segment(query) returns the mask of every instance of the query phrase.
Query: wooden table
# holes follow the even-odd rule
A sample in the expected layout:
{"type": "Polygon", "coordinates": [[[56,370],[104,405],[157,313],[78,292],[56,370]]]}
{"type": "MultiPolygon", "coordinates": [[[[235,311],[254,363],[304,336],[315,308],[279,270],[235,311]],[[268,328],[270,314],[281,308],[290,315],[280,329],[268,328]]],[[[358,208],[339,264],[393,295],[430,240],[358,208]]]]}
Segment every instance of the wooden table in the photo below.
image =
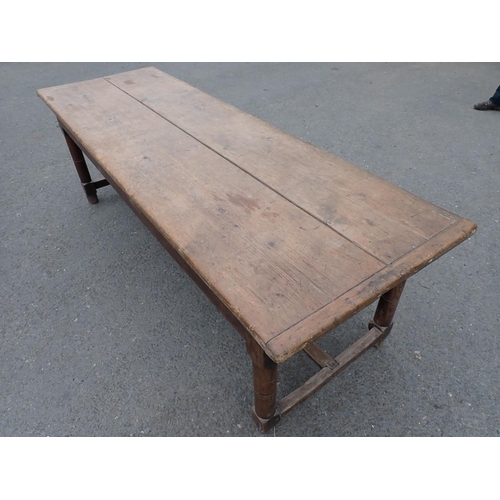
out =
{"type": "Polygon", "coordinates": [[[394,313],[407,279],[474,233],[476,224],[427,202],[370,173],[283,132],[152,67],[148,67],[112,76],[39,90],[38,95],[57,116],[89,203],[97,203],[96,190],[110,183],[169,252],[244,338],[253,366],[255,402],[253,417],[260,429],[267,432],[288,411],[333,378],[370,347],[379,345],[391,330],[394,313]],[[332,358],[313,342],[379,298],[378,306],[366,333],[343,353],[332,358]],[[317,374],[295,391],[277,402],[277,366],[303,349],[321,367],[317,374]],[[92,181],[82,151],[105,177],[101,180],[92,181]]]}

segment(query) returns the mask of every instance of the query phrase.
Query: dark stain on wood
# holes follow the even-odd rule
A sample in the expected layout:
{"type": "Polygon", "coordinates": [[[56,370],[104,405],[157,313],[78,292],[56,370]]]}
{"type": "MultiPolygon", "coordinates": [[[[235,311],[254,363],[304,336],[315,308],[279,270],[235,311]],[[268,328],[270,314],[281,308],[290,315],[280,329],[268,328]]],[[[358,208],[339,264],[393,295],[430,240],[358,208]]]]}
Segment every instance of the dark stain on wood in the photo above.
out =
{"type": "Polygon", "coordinates": [[[230,202],[236,205],[243,207],[248,214],[255,210],[259,209],[260,207],[257,201],[251,198],[245,197],[241,195],[237,194],[233,195],[228,193],[227,197],[230,202]]]}

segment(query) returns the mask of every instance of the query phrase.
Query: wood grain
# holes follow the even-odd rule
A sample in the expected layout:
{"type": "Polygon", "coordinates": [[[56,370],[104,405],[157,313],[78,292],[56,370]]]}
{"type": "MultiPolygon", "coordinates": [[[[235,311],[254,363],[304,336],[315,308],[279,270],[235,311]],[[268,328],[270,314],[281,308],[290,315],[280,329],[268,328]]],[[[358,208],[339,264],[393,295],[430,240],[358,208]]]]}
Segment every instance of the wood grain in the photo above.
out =
{"type": "Polygon", "coordinates": [[[206,94],[154,68],[145,68],[106,78],[112,83],[209,147],[234,163],[359,246],[388,265],[458,220],[457,216],[437,207],[370,173],[283,132],[260,120],[206,94]]]}

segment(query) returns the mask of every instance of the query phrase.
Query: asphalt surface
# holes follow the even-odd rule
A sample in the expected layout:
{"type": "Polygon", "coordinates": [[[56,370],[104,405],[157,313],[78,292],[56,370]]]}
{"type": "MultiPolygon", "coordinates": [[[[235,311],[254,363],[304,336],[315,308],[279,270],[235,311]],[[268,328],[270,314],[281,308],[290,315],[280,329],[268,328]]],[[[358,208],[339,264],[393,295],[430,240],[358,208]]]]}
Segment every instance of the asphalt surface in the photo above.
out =
{"type": "MultiPolygon", "coordinates": [[[[99,191],[100,204],[87,204],[55,117],[35,94],[40,88],[108,75],[151,64],[290,133],[362,167],[431,202],[478,223],[478,233],[409,280],[400,303],[393,332],[381,350],[372,349],[311,398],[290,412],[269,436],[500,436],[500,276],[500,112],[478,112],[471,105],[490,97],[500,82],[500,63],[330,63],[314,64],[48,63],[0,63],[1,272],[0,436],[261,436],[251,419],[252,391],[251,366],[241,338],[183,272],[110,186],[99,191]]],[[[319,342],[334,354],[362,335],[374,309],[370,307],[319,342]]],[[[280,366],[280,396],[293,389],[316,371],[306,356],[298,355],[280,366]]]]}

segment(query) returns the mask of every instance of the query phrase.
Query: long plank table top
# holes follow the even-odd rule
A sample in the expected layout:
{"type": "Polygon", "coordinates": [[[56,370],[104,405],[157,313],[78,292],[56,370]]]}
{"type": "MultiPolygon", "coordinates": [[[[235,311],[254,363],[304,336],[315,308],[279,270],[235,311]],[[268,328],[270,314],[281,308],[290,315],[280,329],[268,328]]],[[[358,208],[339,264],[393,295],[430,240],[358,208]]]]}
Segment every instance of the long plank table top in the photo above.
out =
{"type": "Polygon", "coordinates": [[[113,181],[180,255],[189,266],[239,320],[274,362],[283,362],[312,341],[339,324],[473,234],[476,224],[427,202],[374,175],[278,129],[152,67],[148,67],[108,77],[38,90],[39,97],[51,108],[66,129],[87,149],[105,177],[113,181]]]}

